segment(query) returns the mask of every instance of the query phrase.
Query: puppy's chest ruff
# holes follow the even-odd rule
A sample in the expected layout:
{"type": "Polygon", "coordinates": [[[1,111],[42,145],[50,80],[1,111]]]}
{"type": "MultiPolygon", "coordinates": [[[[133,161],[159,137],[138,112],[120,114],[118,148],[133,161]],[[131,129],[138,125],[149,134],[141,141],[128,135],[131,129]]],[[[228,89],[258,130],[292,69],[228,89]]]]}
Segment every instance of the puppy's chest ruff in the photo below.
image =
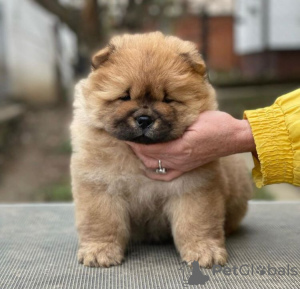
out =
{"type": "Polygon", "coordinates": [[[197,190],[201,191],[201,188],[205,187],[210,182],[214,175],[210,169],[200,168],[191,172],[186,173],[178,178],[168,182],[154,180],[147,178],[144,174],[145,167],[135,154],[128,147],[120,146],[110,147],[110,161],[100,165],[99,170],[101,179],[107,186],[107,192],[110,194],[121,194],[131,203],[136,200],[141,206],[152,206],[152,203],[158,198],[162,198],[166,199],[173,195],[180,195],[186,192],[197,190]]]}

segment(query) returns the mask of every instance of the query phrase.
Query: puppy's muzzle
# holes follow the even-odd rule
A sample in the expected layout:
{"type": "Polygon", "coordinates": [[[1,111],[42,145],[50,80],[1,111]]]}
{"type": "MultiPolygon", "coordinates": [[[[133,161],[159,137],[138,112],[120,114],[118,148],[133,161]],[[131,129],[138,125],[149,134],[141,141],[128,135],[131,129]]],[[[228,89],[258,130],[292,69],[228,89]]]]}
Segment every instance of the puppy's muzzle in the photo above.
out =
{"type": "Polygon", "coordinates": [[[137,124],[143,131],[151,127],[152,126],[154,121],[153,120],[150,116],[146,115],[142,115],[140,116],[135,119],[137,124]]]}

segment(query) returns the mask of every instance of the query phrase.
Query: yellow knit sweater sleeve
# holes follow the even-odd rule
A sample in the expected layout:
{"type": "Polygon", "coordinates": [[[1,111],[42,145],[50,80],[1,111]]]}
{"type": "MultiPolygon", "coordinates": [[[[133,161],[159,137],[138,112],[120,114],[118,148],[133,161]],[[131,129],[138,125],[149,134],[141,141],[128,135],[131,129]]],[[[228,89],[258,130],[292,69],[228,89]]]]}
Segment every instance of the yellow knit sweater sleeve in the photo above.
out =
{"type": "Polygon", "coordinates": [[[260,188],[265,185],[277,183],[290,183],[300,187],[300,89],[292,92],[278,98],[272,106],[268,107],[244,112],[244,118],[248,120],[250,124],[256,145],[257,155],[253,154],[254,166],[252,173],[256,186],[260,188]]]}

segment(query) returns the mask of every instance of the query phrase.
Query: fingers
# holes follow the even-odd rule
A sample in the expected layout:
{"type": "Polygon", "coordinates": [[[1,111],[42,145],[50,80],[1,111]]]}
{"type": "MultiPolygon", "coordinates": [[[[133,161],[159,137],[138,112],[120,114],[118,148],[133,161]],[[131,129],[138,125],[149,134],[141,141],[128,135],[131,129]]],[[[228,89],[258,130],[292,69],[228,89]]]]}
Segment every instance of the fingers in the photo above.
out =
{"type": "Polygon", "coordinates": [[[165,181],[170,181],[182,175],[185,172],[174,169],[171,168],[177,168],[176,161],[174,162],[174,155],[172,160],[165,160],[168,155],[170,150],[170,146],[176,147],[176,143],[172,142],[161,144],[146,145],[133,143],[129,142],[126,142],[132,149],[139,159],[142,161],[146,168],[145,171],[145,175],[149,178],[154,180],[165,181]],[[160,174],[156,173],[156,169],[159,167],[158,160],[162,160],[162,167],[166,168],[167,172],[166,174],[160,174]]]}
{"type": "MultiPolygon", "coordinates": [[[[142,161],[146,168],[153,169],[159,168],[158,167],[158,160],[162,158],[158,155],[154,158],[147,155],[145,153],[143,147],[146,145],[142,145],[138,144],[138,145],[126,142],[130,145],[130,146],[139,159],[142,161]]],[[[167,165],[165,161],[163,161],[163,162],[165,166],[167,165]]],[[[152,145],[151,146],[152,148],[152,145]]]]}
{"type": "Polygon", "coordinates": [[[143,154],[139,148],[139,146],[130,146],[131,148],[139,159],[142,161],[145,166],[145,167],[153,169],[158,167],[158,160],[147,156],[143,154]]]}
{"type": "Polygon", "coordinates": [[[144,165],[147,169],[151,169],[153,170],[158,168],[159,166],[159,160],[161,160],[161,163],[164,168],[169,169],[174,169],[178,168],[178,165],[176,164],[176,160],[173,159],[171,160],[166,159],[165,156],[161,155],[154,158],[143,154],[139,149],[135,147],[131,147],[134,152],[137,156],[143,163],[144,165]]]}
{"type": "Polygon", "coordinates": [[[139,152],[144,154],[148,154],[150,153],[153,155],[160,154],[162,150],[162,144],[154,144],[150,145],[138,144],[130,142],[126,142],[134,151],[135,153],[139,152]]]}
{"type": "Polygon", "coordinates": [[[171,149],[173,151],[176,147],[177,149],[177,144],[178,140],[174,140],[176,141],[171,141],[166,143],[162,143],[147,145],[134,143],[132,142],[126,142],[134,151],[137,154],[141,154],[149,156],[154,158],[160,159],[161,157],[169,154],[171,149]]]}
{"type": "Polygon", "coordinates": [[[154,171],[156,170],[146,170],[145,173],[146,176],[151,179],[155,180],[166,181],[170,181],[182,175],[184,173],[176,170],[167,170],[167,173],[165,174],[158,174],[154,171]]]}

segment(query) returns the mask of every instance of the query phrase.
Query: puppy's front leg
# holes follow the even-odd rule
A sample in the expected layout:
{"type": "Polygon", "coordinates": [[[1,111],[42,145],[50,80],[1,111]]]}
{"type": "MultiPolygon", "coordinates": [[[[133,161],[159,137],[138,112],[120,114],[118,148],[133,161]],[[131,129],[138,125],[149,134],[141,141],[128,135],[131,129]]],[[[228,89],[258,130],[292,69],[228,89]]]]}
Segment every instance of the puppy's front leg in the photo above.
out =
{"type": "Polygon", "coordinates": [[[129,237],[129,229],[130,223],[126,203],[120,195],[112,195],[105,192],[105,186],[86,185],[77,185],[73,192],[76,208],[76,221],[80,240],[78,255],[79,262],[83,263],[85,266],[98,267],[107,267],[120,264],[124,258],[124,254],[129,237]]]}
{"type": "Polygon", "coordinates": [[[223,227],[225,214],[224,209],[224,201],[221,195],[209,190],[205,192],[186,193],[180,196],[174,197],[170,202],[168,207],[174,241],[183,261],[190,263],[194,261],[198,261],[199,265],[203,267],[210,267],[214,264],[225,265],[227,258],[227,253],[225,248],[224,229],[223,227]]]}

